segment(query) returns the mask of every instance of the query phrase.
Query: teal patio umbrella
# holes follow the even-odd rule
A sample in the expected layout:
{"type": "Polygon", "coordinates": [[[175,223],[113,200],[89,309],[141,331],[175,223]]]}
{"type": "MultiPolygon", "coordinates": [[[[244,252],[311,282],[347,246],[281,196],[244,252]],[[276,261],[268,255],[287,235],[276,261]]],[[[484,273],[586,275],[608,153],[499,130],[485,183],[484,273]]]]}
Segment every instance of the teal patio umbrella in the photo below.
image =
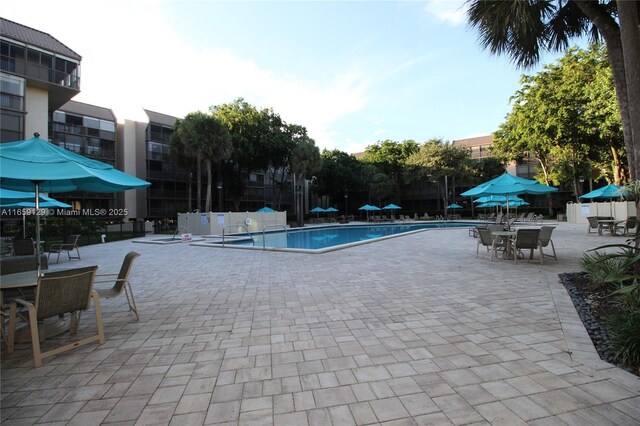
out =
{"type": "Polygon", "coordinates": [[[256,212],[265,213],[275,212],[276,210],[273,209],[267,206],[266,206],[257,210],[256,212]]]}
{"type": "Polygon", "coordinates": [[[317,219],[319,219],[319,213],[324,212],[326,210],[318,206],[310,210],[310,213],[316,213],[317,219]]]}
{"type": "Polygon", "coordinates": [[[369,219],[369,212],[372,211],[379,211],[381,210],[379,207],[370,205],[368,204],[366,204],[362,206],[357,210],[363,210],[367,212],[367,222],[369,219]]]}
{"type": "MultiPolygon", "coordinates": [[[[35,193],[32,192],[16,191],[0,188],[0,208],[11,209],[22,209],[23,238],[26,238],[26,209],[35,209],[35,193]]],[[[39,208],[71,208],[72,206],[41,194],[40,197],[39,208]]]]}
{"type": "Polygon", "coordinates": [[[626,191],[622,188],[614,184],[609,184],[605,186],[600,188],[599,188],[581,196],[579,198],[591,199],[600,198],[604,199],[608,199],[610,203],[610,214],[613,218],[613,211],[612,202],[614,198],[618,198],[626,196],[626,191]]]}
{"type": "Polygon", "coordinates": [[[558,191],[558,189],[540,183],[535,180],[526,179],[505,173],[500,176],[462,193],[461,196],[467,196],[472,197],[476,196],[503,195],[506,197],[507,207],[507,218],[509,214],[509,206],[508,201],[510,196],[522,194],[547,194],[558,191]]]}
{"type": "MultiPolygon", "coordinates": [[[[4,188],[0,188],[0,207],[5,208],[35,208],[35,192],[16,191],[4,188]]],[[[44,195],[40,193],[40,207],[49,208],[70,208],[71,206],[44,195]]]]}
{"type": "Polygon", "coordinates": [[[453,203],[447,206],[448,209],[457,209],[462,208],[464,207],[456,203],[453,203]]]}
{"type": "MultiPolygon", "coordinates": [[[[66,192],[76,190],[82,190],[91,192],[110,193],[139,188],[146,188],[150,183],[116,169],[112,165],[87,158],[57,146],[43,139],[36,133],[33,138],[27,140],[7,143],[2,144],[0,148],[0,187],[20,191],[34,191],[35,208],[39,210],[40,192],[66,192]]],[[[38,267],[40,271],[40,216],[36,215],[36,254],[38,267]]]]}

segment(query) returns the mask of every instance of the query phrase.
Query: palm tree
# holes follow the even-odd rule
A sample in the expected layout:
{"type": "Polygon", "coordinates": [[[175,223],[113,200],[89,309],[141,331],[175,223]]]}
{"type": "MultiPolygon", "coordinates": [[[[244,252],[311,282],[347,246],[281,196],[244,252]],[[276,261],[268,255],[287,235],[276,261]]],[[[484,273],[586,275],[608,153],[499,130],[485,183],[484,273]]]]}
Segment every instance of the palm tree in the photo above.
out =
{"type": "Polygon", "coordinates": [[[513,1],[469,0],[468,19],[470,24],[479,29],[481,44],[495,54],[507,54],[518,66],[526,68],[535,65],[539,60],[541,50],[558,51],[566,48],[571,38],[587,35],[594,41],[602,37],[606,44],[613,74],[631,177],[636,180],[640,179],[640,73],[636,70],[640,69],[640,8],[636,1],[610,0],[591,1],[585,0],[517,0],[513,1]]]}
{"type": "Polygon", "coordinates": [[[195,155],[198,168],[198,207],[200,208],[201,192],[199,164],[204,160],[207,170],[207,187],[204,211],[211,211],[212,178],[213,172],[212,163],[218,164],[218,177],[221,178],[222,170],[222,162],[229,157],[231,150],[231,145],[229,133],[225,125],[218,119],[212,115],[199,112],[188,113],[176,128],[176,132],[179,138],[184,141],[188,152],[195,155]]]}

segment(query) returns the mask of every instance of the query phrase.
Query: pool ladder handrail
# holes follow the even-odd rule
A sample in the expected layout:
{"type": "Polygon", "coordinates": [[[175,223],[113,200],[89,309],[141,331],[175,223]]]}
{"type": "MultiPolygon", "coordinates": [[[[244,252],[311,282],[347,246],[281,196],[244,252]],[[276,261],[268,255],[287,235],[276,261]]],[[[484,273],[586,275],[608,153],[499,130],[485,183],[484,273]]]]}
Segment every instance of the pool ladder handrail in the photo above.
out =
{"type": "Polygon", "coordinates": [[[287,227],[284,225],[267,225],[262,228],[263,235],[263,250],[266,250],[266,241],[265,243],[266,237],[265,239],[266,230],[269,228],[278,229],[282,228],[284,231],[286,235],[287,233],[287,227]]]}
{"type": "Polygon", "coordinates": [[[184,226],[178,226],[174,232],[173,237],[172,235],[172,240],[175,240],[175,238],[179,230],[181,229],[185,232],[183,233],[189,233],[186,231],[188,231],[186,227],[184,226]]]}
{"type": "Polygon", "coordinates": [[[243,228],[249,238],[252,240],[253,246],[255,246],[255,240],[251,234],[248,230],[248,228],[242,223],[237,223],[234,225],[227,225],[223,227],[222,234],[222,245],[224,248],[225,242],[225,229],[228,228],[234,228],[239,227],[243,228]]]}

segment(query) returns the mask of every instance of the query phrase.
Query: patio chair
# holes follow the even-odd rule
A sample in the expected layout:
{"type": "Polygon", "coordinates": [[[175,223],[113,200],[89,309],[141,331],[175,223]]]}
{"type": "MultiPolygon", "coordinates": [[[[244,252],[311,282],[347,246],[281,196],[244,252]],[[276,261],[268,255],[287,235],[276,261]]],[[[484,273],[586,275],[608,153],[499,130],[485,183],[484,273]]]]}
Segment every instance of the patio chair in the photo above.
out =
{"type": "Polygon", "coordinates": [[[476,258],[479,256],[480,246],[484,246],[490,255],[490,261],[493,261],[494,254],[497,258],[498,251],[503,251],[506,247],[505,243],[502,239],[498,238],[493,238],[490,230],[486,228],[477,228],[478,237],[477,241],[476,258]]]}
{"type": "Polygon", "coordinates": [[[93,282],[98,265],[46,273],[37,282],[35,302],[29,302],[22,299],[14,299],[10,304],[10,311],[7,349],[9,353],[13,352],[14,346],[17,310],[18,305],[28,308],[28,318],[35,366],[40,367],[44,358],[62,353],[87,344],[95,342],[104,343],[105,339],[98,295],[93,289],[93,282]],[[40,342],[42,338],[43,331],[38,322],[51,317],[59,317],[67,313],[71,314],[71,334],[76,334],[78,327],[80,312],[90,309],[91,299],[93,299],[96,321],[97,333],[83,339],[43,352],[41,350],[40,342]]]}
{"type": "Polygon", "coordinates": [[[48,255],[50,259],[51,253],[56,253],[58,254],[56,262],[57,264],[59,261],[59,257],[62,252],[66,252],[68,256],[69,260],[74,259],[81,260],[78,246],[79,234],[72,234],[65,238],[64,242],[58,242],[54,243],[50,246],[48,255]],[[75,250],[76,254],[74,257],[71,253],[75,250]]]}
{"type": "Polygon", "coordinates": [[[515,238],[512,243],[512,248],[514,263],[516,263],[520,254],[524,257],[523,250],[530,250],[529,260],[533,260],[533,254],[534,250],[538,249],[540,253],[540,264],[544,264],[544,256],[541,244],[539,242],[540,229],[517,229],[515,238]]]}
{"type": "Polygon", "coordinates": [[[35,255],[35,244],[33,239],[29,238],[25,239],[16,238],[12,240],[13,250],[13,254],[16,256],[31,256],[35,255]]]}
{"type": "Polygon", "coordinates": [[[124,292],[129,306],[129,309],[134,312],[137,321],[139,317],[131,285],[129,278],[129,274],[136,259],[141,254],[131,251],[125,257],[119,273],[117,274],[97,274],[94,284],[113,283],[112,288],[100,288],[96,287],[95,290],[98,294],[100,298],[109,299],[114,298],[120,295],[124,292]],[[106,277],[117,277],[114,279],[100,280],[106,277]]]}
{"type": "Polygon", "coordinates": [[[597,233],[598,233],[599,227],[598,221],[598,217],[593,216],[589,216],[587,217],[588,223],[588,234],[591,234],[593,229],[597,233]]]}
{"type": "Polygon", "coordinates": [[[615,225],[615,234],[621,233],[623,235],[629,235],[629,231],[633,229],[632,234],[638,231],[634,228],[637,228],[637,217],[633,216],[628,218],[624,221],[622,221],[615,225]]]}
{"type": "Polygon", "coordinates": [[[544,254],[544,256],[553,257],[557,262],[557,258],[555,249],[554,244],[551,238],[551,235],[555,227],[551,226],[542,226],[540,230],[539,237],[538,236],[540,246],[543,248],[547,248],[551,244],[552,254],[544,254]]]}

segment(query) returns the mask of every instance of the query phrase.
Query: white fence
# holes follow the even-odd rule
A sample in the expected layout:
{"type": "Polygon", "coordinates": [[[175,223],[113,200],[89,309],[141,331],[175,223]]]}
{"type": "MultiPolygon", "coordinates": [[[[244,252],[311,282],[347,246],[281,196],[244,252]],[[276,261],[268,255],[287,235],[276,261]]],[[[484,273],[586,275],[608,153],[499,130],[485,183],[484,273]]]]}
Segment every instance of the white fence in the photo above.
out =
{"type": "Polygon", "coordinates": [[[217,212],[195,213],[178,213],[178,226],[181,228],[179,232],[186,232],[195,235],[208,235],[217,234],[228,233],[244,232],[243,225],[250,232],[262,232],[265,226],[272,230],[283,226],[287,227],[286,216],[286,212],[281,211],[264,213],[256,212],[217,212]]]}
{"type": "Polygon", "coordinates": [[[633,202],[628,201],[626,202],[603,202],[581,203],[568,203],[566,206],[566,210],[567,222],[572,223],[588,223],[587,216],[601,216],[612,217],[617,220],[626,220],[628,217],[637,215],[636,214],[635,206],[633,202]]]}

